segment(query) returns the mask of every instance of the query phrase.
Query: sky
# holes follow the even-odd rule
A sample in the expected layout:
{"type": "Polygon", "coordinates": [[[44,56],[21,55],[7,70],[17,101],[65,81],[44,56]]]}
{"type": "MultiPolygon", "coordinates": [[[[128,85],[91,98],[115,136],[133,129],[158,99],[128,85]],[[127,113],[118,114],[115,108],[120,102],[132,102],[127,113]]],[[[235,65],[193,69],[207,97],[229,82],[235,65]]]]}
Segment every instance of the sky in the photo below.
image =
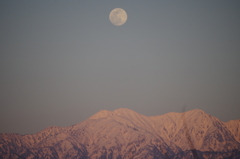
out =
{"type": "Polygon", "coordinates": [[[0,133],[10,133],[29,134],[36,133],[50,126],[59,126],[64,127],[79,123],[101,110],[108,110],[112,111],[119,108],[127,108],[147,116],[162,115],[169,112],[181,112],[196,109],[200,109],[224,121],[240,119],[240,8],[240,1],[236,0],[225,1],[221,0],[181,1],[159,0],[42,0],[0,0],[0,74],[0,133]],[[126,23],[121,26],[115,26],[109,20],[109,13],[115,8],[122,8],[127,12],[128,18],[126,23]]]}

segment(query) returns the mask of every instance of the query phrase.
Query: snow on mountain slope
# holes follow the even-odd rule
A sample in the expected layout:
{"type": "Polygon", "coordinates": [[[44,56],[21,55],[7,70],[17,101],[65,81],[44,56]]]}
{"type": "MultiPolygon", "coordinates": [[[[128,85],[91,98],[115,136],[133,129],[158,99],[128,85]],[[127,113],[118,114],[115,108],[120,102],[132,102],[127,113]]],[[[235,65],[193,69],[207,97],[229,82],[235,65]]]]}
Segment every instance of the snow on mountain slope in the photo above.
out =
{"type": "Polygon", "coordinates": [[[85,121],[85,127],[81,123],[76,125],[72,127],[71,132],[77,136],[83,136],[78,134],[80,129],[87,133],[90,145],[88,143],[89,152],[94,152],[89,154],[90,158],[100,157],[99,151],[103,149],[107,152],[111,150],[113,156],[117,157],[121,154],[128,154],[130,153],[135,156],[141,156],[144,149],[146,149],[143,147],[150,148],[146,145],[151,145],[156,147],[157,150],[161,145],[162,149],[158,151],[163,151],[167,154],[170,153],[174,154],[182,151],[174,144],[168,141],[163,140],[161,137],[156,134],[149,131],[148,128],[150,123],[150,119],[143,115],[137,113],[131,110],[122,108],[112,112],[106,111],[101,111],[92,116],[85,121]],[[171,145],[172,149],[169,148],[171,145]]]}
{"type": "Polygon", "coordinates": [[[240,156],[239,147],[239,121],[232,121],[225,123],[210,115],[200,110],[194,110],[182,113],[170,113],[158,116],[148,117],[123,107],[114,111],[110,111],[104,110],[100,111],[86,120],[78,124],[63,128],[59,127],[50,127],[43,130],[36,134],[30,135],[8,134],[0,134],[0,158],[63,158],[61,159],[70,158],[130,158],[190,158],[197,155],[206,156],[203,158],[211,158],[211,156],[218,156],[215,158],[220,158],[224,156],[240,156]]]}
{"type": "Polygon", "coordinates": [[[195,149],[203,151],[228,151],[239,148],[239,143],[234,139],[233,135],[221,121],[214,117],[208,114],[201,110],[194,110],[182,113],[169,113],[161,116],[151,117],[155,122],[157,131],[160,135],[167,139],[168,139],[176,144],[184,150],[195,149]]]}
{"type": "Polygon", "coordinates": [[[171,140],[177,133],[182,127],[183,126],[183,122],[181,118],[181,113],[172,113],[172,112],[164,115],[156,116],[149,117],[153,120],[154,124],[154,128],[157,133],[161,136],[169,140],[171,140]]]}
{"type": "Polygon", "coordinates": [[[116,121],[127,125],[131,127],[135,127],[139,129],[144,129],[150,131],[154,131],[153,125],[153,121],[148,117],[138,113],[126,108],[122,108],[115,110],[111,112],[112,111],[105,111],[107,110],[100,111],[94,115],[89,118],[90,119],[91,119],[110,118],[116,121]]]}
{"type": "Polygon", "coordinates": [[[226,126],[232,133],[237,141],[240,142],[240,120],[232,120],[223,124],[227,125],[226,126]]]}

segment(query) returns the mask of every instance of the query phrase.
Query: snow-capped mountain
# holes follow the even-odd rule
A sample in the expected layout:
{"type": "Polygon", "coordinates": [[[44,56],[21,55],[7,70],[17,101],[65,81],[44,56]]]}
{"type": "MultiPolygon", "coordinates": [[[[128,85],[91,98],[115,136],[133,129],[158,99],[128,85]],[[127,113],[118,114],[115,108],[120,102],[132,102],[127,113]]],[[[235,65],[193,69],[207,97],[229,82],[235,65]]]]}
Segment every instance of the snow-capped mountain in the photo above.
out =
{"type": "Polygon", "coordinates": [[[86,120],[78,124],[64,128],[58,127],[50,127],[43,130],[36,134],[30,135],[8,134],[0,134],[0,158],[8,159],[21,158],[26,158],[30,159],[37,158],[58,158],[63,159],[67,158],[94,159],[139,159],[184,158],[240,158],[240,120],[230,121],[225,123],[210,115],[200,110],[194,110],[182,113],[169,113],[164,115],[148,117],[125,108],[121,108],[114,111],[103,110],[95,114],[86,120]]]}

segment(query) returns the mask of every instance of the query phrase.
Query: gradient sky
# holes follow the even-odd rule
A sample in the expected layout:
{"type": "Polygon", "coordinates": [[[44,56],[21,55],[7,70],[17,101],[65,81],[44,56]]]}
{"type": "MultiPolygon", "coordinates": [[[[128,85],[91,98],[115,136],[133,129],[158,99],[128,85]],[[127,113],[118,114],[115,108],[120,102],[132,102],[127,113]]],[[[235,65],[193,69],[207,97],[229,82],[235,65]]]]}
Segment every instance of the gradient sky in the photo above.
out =
{"type": "Polygon", "coordinates": [[[131,109],[139,113],[149,116],[160,115],[170,112],[181,112],[183,108],[187,110],[200,109],[224,121],[240,119],[240,4],[240,0],[203,0],[199,1],[143,0],[33,0],[1,0],[0,5],[0,47],[0,133],[13,133],[28,134],[35,133],[49,126],[68,126],[79,123],[99,111],[105,109],[111,111],[122,107],[131,109]],[[114,26],[108,19],[110,11],[115,8],[123,8],[128,14],[128,21],[123,26],[114,26]]]}

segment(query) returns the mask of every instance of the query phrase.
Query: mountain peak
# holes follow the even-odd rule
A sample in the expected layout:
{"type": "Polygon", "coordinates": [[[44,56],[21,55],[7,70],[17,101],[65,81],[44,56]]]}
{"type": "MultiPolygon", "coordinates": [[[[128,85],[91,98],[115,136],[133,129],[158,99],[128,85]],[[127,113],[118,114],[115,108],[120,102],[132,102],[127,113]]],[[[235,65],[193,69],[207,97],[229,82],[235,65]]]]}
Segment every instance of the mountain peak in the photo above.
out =
{"type": "Polygon", "coordinates": [[[197,113],[206,114],[203,110],[199,109],[195,109],[188,112],[197,113]]]}
{"type": "Polygon", "coordinates": [[[137,113],[132,110],[127,108],[120,108],[115,110],[114,109],[113,114],[118,115],[122,115],[132,113],[137,113]]]}
{"type": "Polygon", "coordinates": [[[110,115],[120,115],[127,116],[135,114],[139,114],[138,113],[133,111],[133,110],[126,108],[120,108],[113,111],[103,110],[101,110],[89,118],[90,119],[96,119],[105,118],[110,115]]]}
{"type": "Polygon", "coordinates": [[[130,116],[134,114],[138,114],[138,113],[133,111],[133,110],[125,108],[120,108],[113,111],[103,110],[102,110],[98,112],[89,118],[89,119],[93,119],[106,118],[108,116],[115,115],[130,116]]]}
{"type": "Polygon", "coordinates": [[[186,112],[182,114],[184,119],[185,118],[187,118],[185,119],[189,121],[191,120],[196,121],[194,122],[199,121],[201,124],[204,121],[208,121],[208,122],[212,121],[212,122],[216,120],[216,118],[208,114],[202,110],[198,109],[193,109],[195,110],[191,110],[186,112]]]}
{"type": "Polygon", "coordinates": [[[202,117],[200,118],[205,117],[210,117],[210,115],[206,113],[202,110],[198,109],[193,109],[195,110],[191,110],[183,113],[184,117],[186,115],[187,116],[191,116],[197,118],[202,117]]]}
{"type": "Polygon", "coordinates": [[[193,109],[195,110],[191,110],[183,112],[181,113],[185,113],[196,114],[205,114],[207,113],[200,109],[193,109]]]}
{"type": "Polygon", "coordinates": [[[108,116],[109,114],[110,116],[111,111],[106,110],[102,110],[98,112],[90,117],[89,119],[95,119],[104,118],[108,116]]]}

